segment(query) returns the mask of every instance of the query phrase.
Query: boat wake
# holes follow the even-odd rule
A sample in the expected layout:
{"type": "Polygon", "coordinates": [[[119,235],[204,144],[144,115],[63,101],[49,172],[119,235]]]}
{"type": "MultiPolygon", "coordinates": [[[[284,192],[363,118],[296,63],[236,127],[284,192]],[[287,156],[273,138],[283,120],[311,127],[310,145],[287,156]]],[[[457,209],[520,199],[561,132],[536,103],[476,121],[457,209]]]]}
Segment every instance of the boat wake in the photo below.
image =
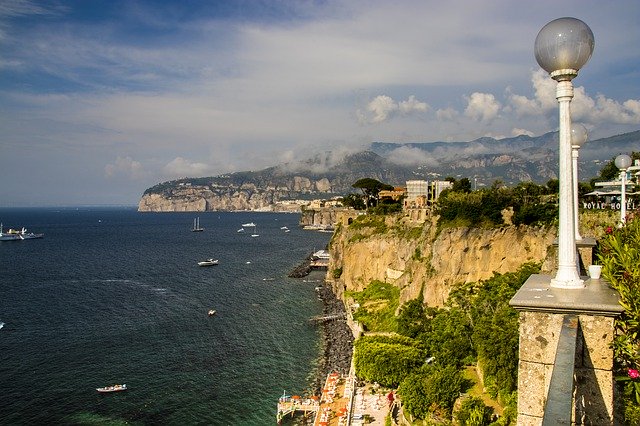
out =
{"type": "Polygon", "coordinates": [[[0,329],[2,329],[4,327],[5,323],[4,322],[0,322],[0,329]]]}

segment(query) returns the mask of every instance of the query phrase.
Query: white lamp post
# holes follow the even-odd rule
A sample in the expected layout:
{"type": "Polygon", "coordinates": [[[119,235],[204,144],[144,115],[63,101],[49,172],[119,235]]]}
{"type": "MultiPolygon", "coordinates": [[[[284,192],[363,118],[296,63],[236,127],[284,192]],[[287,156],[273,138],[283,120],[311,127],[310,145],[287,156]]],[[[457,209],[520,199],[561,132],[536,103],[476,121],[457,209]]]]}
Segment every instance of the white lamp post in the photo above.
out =
{"type": "Polygon", "coordinates": [[[573,187],[574,211],[575,237],[576,241],[581,241],[582,237],[579,232],[579,214],[578,191],[578,159],[579,155],[578,150],[587,140],[588,135],[587,130],[584,125],[577,123],[572,123],[571,128],[572,159],[572,167],[573,171],[572,175],[573,187]]]}
{"type": "Polygon", "coordinates": [[[616,167],[621,170],[621,179],[622,183],[621,188],[621,226],[626,223],[626,178],[627,170],[631,165],[632,161],[630,155],[623,154],[616,157],[615,162],[616,167]]]}
{"type": "Polygon", "coordinates": [[[572,79],[577,76],[579,70],[590,58],[594,48],[594,37],[590,28],[579,19],[566,17],[551,21],[540,30],[535,41],[535,57],[539,65],[550,74],[553,79],[557,81],[556,96],[559,106],[559,218],[558,241],[558,270],[556,276],[551,282],[551,286],[566,288],[583,288],[584,284],[579,275],[576,262],[577,258],[576,253],[572,175],[570,103],[574,93],[572,79]]]}

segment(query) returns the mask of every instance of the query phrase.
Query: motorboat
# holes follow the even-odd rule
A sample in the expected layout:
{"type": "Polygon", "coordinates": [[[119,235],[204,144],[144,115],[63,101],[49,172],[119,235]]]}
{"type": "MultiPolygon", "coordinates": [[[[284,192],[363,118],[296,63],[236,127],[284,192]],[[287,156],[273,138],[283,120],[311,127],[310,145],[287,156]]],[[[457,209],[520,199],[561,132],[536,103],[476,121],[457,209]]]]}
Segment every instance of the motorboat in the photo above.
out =
{"type": "Polygon", "coordinates": [[[100,393],[105,393],[118,392],[127,390],[127,385],[125,384],[117,384],[115,385],[97,388],[95,389],[100,393]]]}
{"type": "Polygon", "coordinates": [[[217,259],[213,259],[211,258],[206,260],[198,262],[198,265],[202,267],[206,267],[211,266],[218,265],[219,261],[217,259]]]}
{"type": "Polygon", "coordinates": [[[241,225],[244,227],[254,227],[257,225],[253,222],[248,222],[250,223],[245,223],[241,225]]]}
{"type": "Polygon", "coordinates": [[[208,311],[208,316],[212,316],[216,315],[217,311],[216,313],[216,310],[212,309],[208,311]]]}

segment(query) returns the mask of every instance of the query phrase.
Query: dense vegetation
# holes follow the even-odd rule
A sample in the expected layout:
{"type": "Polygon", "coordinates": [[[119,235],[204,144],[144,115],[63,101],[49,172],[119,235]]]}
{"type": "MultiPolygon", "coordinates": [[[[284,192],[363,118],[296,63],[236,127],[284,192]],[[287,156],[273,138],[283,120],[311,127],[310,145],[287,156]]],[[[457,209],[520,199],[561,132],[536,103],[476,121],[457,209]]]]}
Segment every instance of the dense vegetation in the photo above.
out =
{"type": "Polygon", "coordinates": [[[491,227],[507,225],[503,211],[508,208],[513,209],[513,216],[510,220],[514,225],[549,224],[556,220],[558,213],[558,208],[556,203],[557,181],[553,179],[544,186],[529,182],[523,182],[512,188],[502,187],[498,182],[491,187],[471,192],[468,185],[458,185],[454,182],[453,188],[442,192],[438,200],[437,209],[439,216],[439,226],[458,226],[491,227]]]}
{"type": "MultiPolygon", "coordinates": [[[[417,418],[451,419],[454,401],[471,385],[462,375],[463,367],[477,362],[482,369],[485,386],[492,397],[507,406],[503,416],[495,424],[509,424],[515,417],[518,352],[518,314],[507,303],[531,274],[539,271],[539,264],[527,263],[514,273],[496,274],[488,280],[456,286],[451,292],[445,307],[439,309],[424,307],[421,296],[402,305],[397,316],[393,316],[398,295],[390,284],[374,281],[365,291],[348,293],[360,306],[354,316],[370,331],[387,332],[383,335],[371,335],[360,338],[355,345],[355,364],[358,377],[392,387],[397,387],[406,413],[417,418]]],[[[475,401],[465,405],[465,411],[460,414],[466,424],[486,425],[492,411],[481,402],[475,401]],[[471,423],[470,417],[483,419],[484,423],[471,423]]]]}
{"type": "Polygon", "coordinates": [[[619,293],[624,313],[616,319],[616,335],[613,345],[616,372],[618,381],[622,387],[623,402],[625,406],[626,424],[640,424],[640,270],[640,217],[629,216],[626,225],[620,228],[608,227],[605,236],[602,240],[599,259],[603,266],[603,275],[619,293]]]}

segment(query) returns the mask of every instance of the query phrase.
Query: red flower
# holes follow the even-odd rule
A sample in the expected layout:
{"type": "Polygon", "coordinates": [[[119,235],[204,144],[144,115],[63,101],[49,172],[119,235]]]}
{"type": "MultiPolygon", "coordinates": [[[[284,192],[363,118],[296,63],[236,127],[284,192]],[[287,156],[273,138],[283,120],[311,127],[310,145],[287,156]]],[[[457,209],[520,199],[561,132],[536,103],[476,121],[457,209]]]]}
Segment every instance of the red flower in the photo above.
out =
{"type": "Polygon", "coordinates": [[[612,234],[613,232],[613,228],[610,226],[608,226],[605,231],[606,234],[612,234]]]}
{"type": "Polygon", "coordinates": [[[628,376],[632,379],[636,379],[640,377],[640,373],[638,370],[634,369],[629,369],[628,372],[628,376]]]}

